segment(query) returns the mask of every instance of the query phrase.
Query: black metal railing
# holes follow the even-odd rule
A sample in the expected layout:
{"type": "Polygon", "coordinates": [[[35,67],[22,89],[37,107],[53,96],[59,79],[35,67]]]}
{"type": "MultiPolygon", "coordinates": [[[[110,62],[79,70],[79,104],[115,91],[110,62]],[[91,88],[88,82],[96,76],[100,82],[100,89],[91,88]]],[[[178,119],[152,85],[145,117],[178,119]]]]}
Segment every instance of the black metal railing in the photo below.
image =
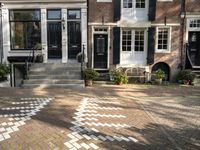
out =
{"type": "Polygon", "coordinates": [[[24,79],[28,79],[29,74],[30,64],[29,65],[30,62],[34,63],[35,61],[35,49],[32,49],[29,54],[28,57],[25,62],[25,72],[24,79]]]}
{"type": "Polygon", "coordinates": [[[193,66],[194,66],[190,56],[189,46],[190,45],[186,44],[186,55],[190,66],[193,68],[193,66]]]}

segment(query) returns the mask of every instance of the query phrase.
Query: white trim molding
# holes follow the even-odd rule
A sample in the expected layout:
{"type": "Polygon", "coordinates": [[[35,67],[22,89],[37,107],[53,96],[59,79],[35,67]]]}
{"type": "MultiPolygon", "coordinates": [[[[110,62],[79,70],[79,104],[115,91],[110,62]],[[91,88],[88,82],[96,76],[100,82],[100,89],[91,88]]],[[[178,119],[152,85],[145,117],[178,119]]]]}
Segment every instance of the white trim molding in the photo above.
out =
{"type": "Polygon", "coordinates": [[[168,26],[164,26],[160,27],[156,27],[156,40],[155,44],[156,42],[155,47],[155,53],[171,53],[171,41],[172,31],[172,27],[168,26]],[[167,41],[168,39],[167,43],[168,41],[167,45],[167,49],[158,49],[158,33],[159,29],[167,29],[168,31],[168,38],[167,41]]]}
{"type": "Polygon", "coordinates": [[[179,23],[166,23],[168,24],[160,23],[152,23],[151,26],[181,26],[181,24],[179,23]]]}

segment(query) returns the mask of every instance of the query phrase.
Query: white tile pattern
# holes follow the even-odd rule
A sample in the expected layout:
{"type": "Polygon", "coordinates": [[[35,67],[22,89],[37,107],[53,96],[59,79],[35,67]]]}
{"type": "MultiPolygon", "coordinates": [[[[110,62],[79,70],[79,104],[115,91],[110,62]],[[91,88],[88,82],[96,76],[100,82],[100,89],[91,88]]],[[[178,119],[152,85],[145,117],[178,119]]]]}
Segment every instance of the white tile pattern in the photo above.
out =
{"type": "Polygon", "coordinates": [[[3,113],[5,114],[0,114],[0,118],[1,117],[7,118],[10,122],[4,122],[0,124],[0,141],[2,141],[11,138],[10,133],[12,133],[19,130],[19,127],[24,125],[26,124],[25,122],[31,119],[32,116],[36,115],[37,111],[38,112],[52,100],[54,99],[52,98],[22,98],[21,97],[20,102],[13,102],[10,104],[14,105],[18,105],[15,107],[9,107],[1,108],[1,111],[5,112],[3,113]],[[16,111],[19,113],[9,113],[12,111],[16,111]],[[22,104],[30,105],[28,106],[17,106],[20,105],[24,105],[22,104]],[[24,101],[27,100],[29,101],[24,101]]]}
{"type": "Polygon", "coordinates": [[[73,117],[76,121],[72,121],[73,127],[70,127],[70,130],[73,132],[67,135],[70,139],[70,140],[64,143],[70,150],[77,149],[101,149],[91,140],[98,141],[96,140],[104,141],[108,141],[112,142],[115,141],[122,142],[120,141],[129,142],[138,142],[138,140],[132,137],[117,136],[113,136],[105,135],[101,134],[94,126],[96,127],[100,126],[101,127],[109,127],[118,129],[119,128],[127,128],[131,127],[130,125],[117,123],[118,124],[110,123],[103,123],[98,121],[100,120],[94,117],[111,118],[126,118],[126,116],[118,114],[112,115],[114,114],[98,114],[97,110],[108,110],[108,111],[112,110],[116,111],[117,109],[118,111],[123,110],[123,109],[119,107],[100,107],[99,104],[120,104],[119,102],[111,101],[105,101],[108,100],[117,100],[117,98],[111,97],[99,97],[95,98],[83,98],[78,109],[77,108],[77,112],[73,113],[77,116],[73,117]],[[80,140],[84,138],[89,141],[89,144],[81,142],[80,140]],[[83,125],[92,126],[91,128],[85,127],[83,125]]]}

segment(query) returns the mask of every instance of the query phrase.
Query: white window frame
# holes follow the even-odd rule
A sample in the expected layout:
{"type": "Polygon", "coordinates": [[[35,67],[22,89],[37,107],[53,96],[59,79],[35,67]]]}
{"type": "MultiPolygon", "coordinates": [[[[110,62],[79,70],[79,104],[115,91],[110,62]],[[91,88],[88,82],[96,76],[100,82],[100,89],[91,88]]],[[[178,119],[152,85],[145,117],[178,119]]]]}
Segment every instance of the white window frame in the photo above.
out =
{"type": "Polygon", "coordinates": [[[140,29],[126,28],[122,28],[121,31],[121,45],[120,43],[121,47],[121,52],[124,53],[140,53],[145,52],[146,47],[147,45],[146,44],[148,43],[145,42],[146,38],[146,29],[140,29]],[[135,32],[137,31],[144,31],[144,47],[143,51],[135,51],[135,32]],[[131,31],[131,38],[132,36],[131,43],[131,51],[123,51],[123,42],[122,44],[123,40],[123,31],[126,31],[129,30],[131,31]]]}
{"type": "Polygon", "coordinates": [[[97,2],[112,2],[112,0],[97,0],[97,2]]]}
{"type": "Polygon", "coordinates": [[[158,53],[171,53],[171,37],[172,27],[168,27],[164,26],[162,27],[156,27],[156,37],[155,52],[158,53]],[[158,49],[158,33],[159,29],[168,29],[168,40],[167,49],[158,49]]]}
{"type": "MultiPolygon", "coordinates": [[[[124,7],[124,2],[125,4],[124,0],[122,0],[122,8],[125,9],[133,9],[134,7],[134,5],[133,0],[131,0],[132,6],[133,7],[124,7]]],[[[127,1],[128,1],[129,0],[127,0],[127,1]]]]}
{"type": "Polygon", "coordinates": [[[134,8],[139,9],[144,9],[148,6],[146,6],[147,4],[146,0],[144,0],[145,7],[144,8],[142,7],[137,7],[139,8],[136,7],[137,1],[138,0],[135,0],[135,4],[134,8]]]}

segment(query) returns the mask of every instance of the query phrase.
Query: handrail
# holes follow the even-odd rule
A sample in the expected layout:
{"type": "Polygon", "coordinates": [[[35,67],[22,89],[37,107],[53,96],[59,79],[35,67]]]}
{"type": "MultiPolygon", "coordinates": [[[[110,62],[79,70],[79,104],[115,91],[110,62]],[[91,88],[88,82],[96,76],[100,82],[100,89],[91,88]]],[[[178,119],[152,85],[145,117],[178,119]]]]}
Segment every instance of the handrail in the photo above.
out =
{"type": "Polygon", "coordinates": [[[186,47],[186,51],[187,57],[190,63],[190,64],[192,67],[192,69],[194,65],[193,64],[191,59],[189,55],[189,48],[187,47],[189,47],[187,43],[186,47]]]}

